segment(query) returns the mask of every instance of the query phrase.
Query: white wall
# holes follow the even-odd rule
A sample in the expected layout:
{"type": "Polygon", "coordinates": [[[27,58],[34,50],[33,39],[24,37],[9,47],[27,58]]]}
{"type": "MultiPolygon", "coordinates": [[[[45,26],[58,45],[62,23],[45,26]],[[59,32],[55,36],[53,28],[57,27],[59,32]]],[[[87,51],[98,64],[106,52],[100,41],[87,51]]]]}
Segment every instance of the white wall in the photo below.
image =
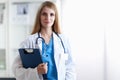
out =
{"type": "Polygon", "coordinates": [[[106,28],[107,32],[106,30],[107,40],[107,67],[106,65],[107,69],[107,79],[110,80],[120,80],[120,75],[119,77],[120,71],[120,4],[119,6],[120,2],[119,0],[111,0],[105,3],[107,3],[106,9],[107,7],[106,14],[106,18],[105,16],[106,20],[106,28]]]}
{"type": "Polygon", "coordinates": [[[63,12],[62,16],[63,20],[62,20],[64,32],[69,36],[72,44],[72,48],[75,59],[76,60],[77,80],[120,80],[119,73],[120,75],[120,53],[120,48],[119,50],[120,44],[120,20],[120,4],[119,0],[75,0],[70,0],[72,1],[67,0],[63,1],[63,12]]]}

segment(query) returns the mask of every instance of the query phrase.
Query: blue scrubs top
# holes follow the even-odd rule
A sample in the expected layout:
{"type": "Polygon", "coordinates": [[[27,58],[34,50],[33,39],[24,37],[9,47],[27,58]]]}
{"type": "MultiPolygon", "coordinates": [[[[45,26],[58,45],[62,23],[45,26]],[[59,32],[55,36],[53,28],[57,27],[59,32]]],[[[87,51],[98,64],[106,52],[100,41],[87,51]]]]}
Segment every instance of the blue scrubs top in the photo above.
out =
{"type": "Polygon", "coordinates": [[[53,36],[52,36],[48,44],[47,45],[43,39],[42,44],[42,59],[45,64],[47,61],[48,65],[47,63],[48,67],[48,69],[47,76],[45,73],[43,76],[44,79],[49,80],[57,80],[57,71],[54,58],[54,47],[53,40],[53,36]]]}

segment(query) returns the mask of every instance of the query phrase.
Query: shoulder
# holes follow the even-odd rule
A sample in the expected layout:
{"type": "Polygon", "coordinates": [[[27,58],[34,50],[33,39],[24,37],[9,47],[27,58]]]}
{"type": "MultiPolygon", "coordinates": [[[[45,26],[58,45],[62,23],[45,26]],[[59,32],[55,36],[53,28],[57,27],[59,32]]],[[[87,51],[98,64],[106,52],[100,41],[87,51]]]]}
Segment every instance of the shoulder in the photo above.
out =
{"type": "Polygon", "coordinates": [[[21,42],[20,47],[23,47],[28,46],[32,43],[35,42],[35,41],[38,36],[36,32],[35,34],[29,35],[21,42]]]}
{"type": "Polygon", "coordinates": [[[64,44],[64,45],[69,46],[70,43],[69,38],[68,36],[62,33],[60,34],[58,34],[64,44]]]}
{"type": "Polygon", "coordinates": [[[37,38],[38,36],[38,34],[36,33],[34,34],[28,35],[26,38],[26,40],[32,40],[37,38]]]}
{"type": "Polygon", "coordinates": [[[61,34],[57,34],[61,37],[62,40],[67,41],[69,40],[68,36],[62,33],[61,34]]]}

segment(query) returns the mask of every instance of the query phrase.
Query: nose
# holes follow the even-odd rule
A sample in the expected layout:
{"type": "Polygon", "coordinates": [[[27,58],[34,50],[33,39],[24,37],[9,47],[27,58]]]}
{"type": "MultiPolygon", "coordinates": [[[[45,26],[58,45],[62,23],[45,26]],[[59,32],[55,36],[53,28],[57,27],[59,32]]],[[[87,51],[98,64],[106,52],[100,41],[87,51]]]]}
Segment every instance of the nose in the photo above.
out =
{"type": "Polygon", "coordinates": [[[46,16],[47,21],[48,20],[50,19],[50,15],[48,13],[46,16]]]}

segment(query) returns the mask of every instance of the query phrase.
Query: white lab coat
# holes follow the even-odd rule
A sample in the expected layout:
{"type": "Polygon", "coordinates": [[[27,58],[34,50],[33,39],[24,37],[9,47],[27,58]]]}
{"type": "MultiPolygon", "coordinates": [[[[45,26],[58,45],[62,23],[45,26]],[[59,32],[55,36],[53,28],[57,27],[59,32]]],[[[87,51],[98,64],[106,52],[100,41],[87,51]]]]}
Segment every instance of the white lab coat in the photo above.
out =
{"type": "MultiPolygon", "coordinates": [[[[55,63],[57,68],[58,80],[76,80],[75,70],[75,66],[74,62],[72,58],[70,47],[68,42],[63,35],[60,35],[60,37],[61,37],[66,49],[67,53],[64,53],[64,50],[60,40],[58,36],[54,33],[53,32],[54,46],[54,55],[55,63]]],[[[43,79],[42,75],[38,74],[37,69],[38,68],[26,68],[28,69],[23,68],[20,56],[19,54],[15,59],[12,66],[12,69],[16,79],[19,80],[43,80],[43,79]]],[[[31,35],[26,38],[25,41],[22,42],[21,47],[22,48],[36,48],[35,41],[36,43],[36,38],[38,37],[38,33],[31,35]]],[[[41,51],[42,49],[42,40],[40,39],[38,39],[38,44],[39,44],[38,46],[41,51]]]]}

